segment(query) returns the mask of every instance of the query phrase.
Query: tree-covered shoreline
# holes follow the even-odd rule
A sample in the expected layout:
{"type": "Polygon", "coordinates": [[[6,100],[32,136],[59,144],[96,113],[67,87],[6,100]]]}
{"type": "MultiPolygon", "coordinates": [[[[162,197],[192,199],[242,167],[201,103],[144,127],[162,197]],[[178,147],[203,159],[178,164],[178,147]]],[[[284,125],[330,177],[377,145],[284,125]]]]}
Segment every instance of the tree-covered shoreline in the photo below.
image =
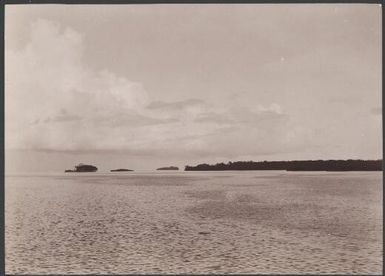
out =
{"type": "Polygon", "coordinates": [[[186,166],[184,171],[213,171],[236,170],[275,170],[298,171],[382,171],[382,160],[354,160],[351,159],[347,160],[306,160],[284,161],[263,161],[259,162],[249,161],[240,161],[224,163],[218,163],[214,165],[205,164],[201,164],[194,166],[186,166]]]}

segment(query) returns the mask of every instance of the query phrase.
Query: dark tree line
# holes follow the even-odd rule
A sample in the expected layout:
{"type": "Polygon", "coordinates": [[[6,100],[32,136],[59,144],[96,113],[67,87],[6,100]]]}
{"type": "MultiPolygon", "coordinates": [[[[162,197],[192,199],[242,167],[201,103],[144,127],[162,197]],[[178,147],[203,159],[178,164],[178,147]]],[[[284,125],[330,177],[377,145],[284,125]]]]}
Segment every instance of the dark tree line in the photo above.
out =
{"type": "Polygon", "coordinates": [[[354,160],[351,159],[347,160],[312,160],[290,161],[265,161],[261,162],[247,161],[242,161],[223,163],[218,163],[214,165],[204,164],[200,164],[196,166],[186,166],[184,171],[212,171],[235,170],[276,170],[299,171],[382,171],[382,160],[354,160]]]}

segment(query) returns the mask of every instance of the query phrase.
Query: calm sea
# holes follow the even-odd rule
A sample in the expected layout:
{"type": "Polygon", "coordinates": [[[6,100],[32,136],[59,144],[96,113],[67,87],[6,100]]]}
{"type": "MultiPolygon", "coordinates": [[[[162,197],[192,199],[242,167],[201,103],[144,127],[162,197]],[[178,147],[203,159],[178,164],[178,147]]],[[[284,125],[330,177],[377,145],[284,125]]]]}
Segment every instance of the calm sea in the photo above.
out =
{"type": "Polygon", "coordinates": [[[382,274],[382,172],[351,172],[337,173],[248,171],[250,172],[187,172],[121,173],[109,174],[94,173],[43,175],[10,175],[5,177],[6,261],[6,274],[47,274],[86,273],[90,274],[135,273],[307,273],[382,274]]]}

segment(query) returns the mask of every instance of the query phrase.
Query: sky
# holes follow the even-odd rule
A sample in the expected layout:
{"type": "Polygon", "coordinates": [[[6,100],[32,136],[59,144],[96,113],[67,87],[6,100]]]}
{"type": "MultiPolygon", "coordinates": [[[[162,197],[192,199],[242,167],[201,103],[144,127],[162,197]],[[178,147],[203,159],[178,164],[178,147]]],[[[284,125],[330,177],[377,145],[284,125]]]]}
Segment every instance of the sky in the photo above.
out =
{"type": "Polygon", "coordinates": [[[81,162],[95,165],[102,171],[118,168],[152,170],[162,166],[180,166],[243,160],[366,159],[382,159],[381,6],[376,4],[188,4],[105,5],[30,5],[5,5],[5,150],[6,172],[60,172],[81,162]]]}

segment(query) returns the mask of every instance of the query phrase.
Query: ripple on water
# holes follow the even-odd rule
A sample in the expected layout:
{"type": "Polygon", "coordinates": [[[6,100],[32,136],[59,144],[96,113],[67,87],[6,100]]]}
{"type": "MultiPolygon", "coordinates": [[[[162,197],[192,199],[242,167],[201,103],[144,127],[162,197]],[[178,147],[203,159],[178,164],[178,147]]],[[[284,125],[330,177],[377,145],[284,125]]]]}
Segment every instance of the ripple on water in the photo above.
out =
{"type": "Polygon", "coordinates": [[[224,172],[222,176],[218,173],[212,176],[205,174],[154,176],[142,175],[103,177],[28,177],[6,179],[6,271],[10,274],[43,274],[148,273],[260,273],[264,274],[285,273],[340,273],[345,274],[380,273],[382,269],[382,192],[381,174],[345,175],[310,176],[241,174],[224,172]]]}

